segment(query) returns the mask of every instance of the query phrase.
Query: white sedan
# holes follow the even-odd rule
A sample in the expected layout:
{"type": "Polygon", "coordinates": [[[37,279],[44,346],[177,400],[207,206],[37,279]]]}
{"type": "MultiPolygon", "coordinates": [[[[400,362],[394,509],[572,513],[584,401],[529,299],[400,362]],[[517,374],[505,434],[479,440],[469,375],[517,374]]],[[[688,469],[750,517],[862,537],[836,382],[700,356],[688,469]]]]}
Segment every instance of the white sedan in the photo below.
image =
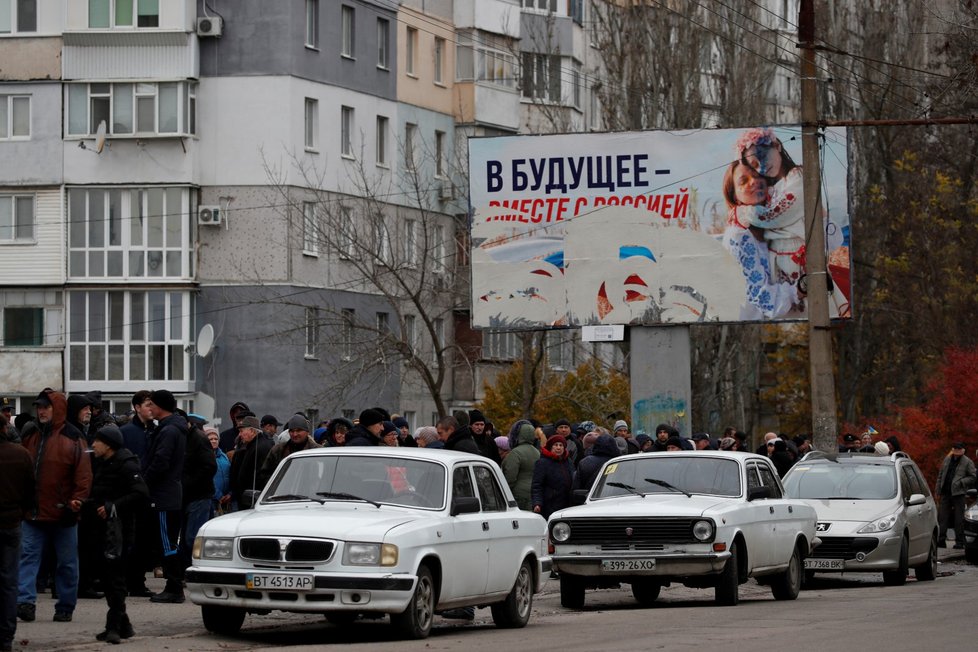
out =
{"type": "Polygon", "coordinates": [[[255,508],[219,517],[203,525],[194,544],[193,561],[186,574],[189,597],[201,607],[205,628],[215,633],[232,634],[241,629],[246,613],[266,613],[271,610],[320,613],[336,623],[349,622],[361,614],[390,614],[392,623],[409,639],[428,636],[436,612],[470,606],[490,606],[494,622],[501,627],[524,627],[530,618],[533,593],[540,591],[552,568],[546,547],[546,522],[536,514],[520,510],[496,464],[480,456],[443,450],[357,447],[319,449],[295,453],[283,461],[263,492],[255,508]]]}
{"type": "Polygon", "coordinates": [[[732,606],[739,602],[739,585],[754,577],[771,586],[775,599],[796,599],[801,585],[803,560],[817,543],[815,509],[801,501],[785,499],[776,470],[768,458],[752,454],[701,451],[631,454],[607,461],[585,503],[552,514],[548,525],[554,567],[559,573],[562,605],[569,608],[582,608],[586,589],[630,583],[634,597],[643,605],[656,601],[662,587],[674,582],[697,588],[714,588],[717,603],[732,606]]]}

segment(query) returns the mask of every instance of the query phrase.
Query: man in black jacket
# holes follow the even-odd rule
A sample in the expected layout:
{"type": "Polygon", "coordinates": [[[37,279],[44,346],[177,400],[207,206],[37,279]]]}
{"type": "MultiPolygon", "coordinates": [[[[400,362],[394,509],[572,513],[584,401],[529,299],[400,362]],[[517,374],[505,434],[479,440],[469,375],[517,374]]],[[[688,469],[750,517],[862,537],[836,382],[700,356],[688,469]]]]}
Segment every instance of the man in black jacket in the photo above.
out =
{"type": "Polygon", "coordinates": [[[456,418],[452,416],[446,416],[439,420],[436,426],[439,439],[445,443],[445,448],[449,450],[453,450],[481,455],[481,451],[473,438],[468,426],[460,426],[456,418]]]}
{"type": "Polygon", "coordinates": [[[108,609],[104,631],[96,635],[96,639],[117,644],[124,638],[132,638],[134,632],[126,611],[126,555],[133,538],[136,516],[148,502],[149,490],[141,475],[139,459],[124,447],[123,435],[115,424],[105,424],[96,432],[93,444],[94,455],[101,461],[96,468],[92,489],[88,503],[101,526],[100,535],[102,582],[108,609]]]}
{"type": "Polygon", "coordinates": [[[201,526],[212,517],[214,486],[214,478],[217,468],[217,461],[210,443],[202,429],[208,420],[196,414],[187,415],[188,427],[182,482],[183,521],[180,539],[181,552],[184,567],[191,565],[191,556],[194,540],[201,526]]]}
{"type": "Polygon", "coordinates": [[[188,425],[185,419],[176,412],[176,400],[168,390],[156,390],[151,394],[152,412],[158,424],[152,435],[143,468],[143,476],[150,490],[151,505],[155,511],[158,525],[159,543],[162,550],[162,564],[166,584],[163,591],[151,597],[151,601],[159,603],[183,603],[185,598],[182,584],[184,569],[177,545],[182,521],[182,480],[188,425]]]}
{"type": "Polygon", "coordinates": [[[261,430],[258,418],[252,415],[242,419],[238,437],[239,444],[235,449],[231,462],[230,477],[231,492],[234,509],[249,508],[253,506],[245,492],[257,490],[261,488],[259,472],[273,446],[272,440],[261,430]]]}
{"type": "MultiPolygon", "coordinates": [[[[134,540],[130,553],[127,557],[127,582],[129,597],[150,597],[152,593],[145,584],[145,572],[154,566],[153,551],[157,545],[155,513],[150,510],[140,510],[137,514],[134,540]]],[[[152,414],[151,390],[139,390],[132,395],[131,402],[133,413],[131,420],[120,428],[123,438],[124,448],[134,454],[142,465],[145,461],[151,435],[155,427],[152,414]]]]}
{"type": "Polygon", "coordinates": [[[357,423],[346,436],[346,446],[377,446],[381,445],[380,433],[383,429],[384,414],[380,411],[374,408],[369,408],[361,412],[357,423]]]}

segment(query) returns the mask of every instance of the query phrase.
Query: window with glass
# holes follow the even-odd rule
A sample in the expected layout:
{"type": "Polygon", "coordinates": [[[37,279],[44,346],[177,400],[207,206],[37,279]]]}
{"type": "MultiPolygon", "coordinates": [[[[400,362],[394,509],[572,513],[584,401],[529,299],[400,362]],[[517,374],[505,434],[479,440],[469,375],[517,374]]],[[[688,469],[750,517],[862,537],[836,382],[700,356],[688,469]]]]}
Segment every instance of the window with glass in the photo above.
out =
{"type": "Polygon", "coordinates": [[[341,54],[345,57],[354,58],[354,50],[355,44],[354,40],[355,34],[355,12],[354,8],[346,5],[342,5],[341,10],[341,54]]]}
{"type": "Polygon", "coordinates": [[[439,84],[443,83],[443,67],[446,43],[445,39],[439,37],[435,37],[434,42],[434,82],[439,84]]]}
{"type": "Polygon", "coordinates": [[[459,81],[475,81],[486,82],[510,88],[516,86],[516,60],[512,53],[514,46],[512,40],[499,35],[483,32],[459,31],[456,49],[456,76],[459,81]]]}
{"type": "Polygon", "coordinates": [[[303,246],[303,253],[315,255],[319,254],[319,239],[317,213],[315,202],[303,202],[302,208],[303,214],[302,230],[303,246]]]}
{"type": "Polygon", "coordinates": [[[405,128],[405,139],[404,146],[405,164],[407,169],[411,170],[415,169],[416,161],[416,144],[418,127],[416,124],[406,123],[405,128]]]}
{"type": "Polygon", "coordinates": [[[390,235],[383,215],[379,214],[374,217],[374,251],[380,264],[389,265],[392,263],[393,257],[390,235]]]}
{"type": "Polygon", "coordinates": [[[408,75],[416,75],[416,61],[418,42],[418,29],[411,27],[406,27],[405,58],[405,70],[408,75]]]}
{"type": "Polygon", "coordinates": [[[134,291],[121,290],[81,290],[68,292],[68,342],[67,351],[69,381],[190,381],[193,377],[193,366],[190,352],[194,329],[192,294],[188,291],[168,290],[134,291]]]}
{"type": "Polygon", "coordinates": [[[0,0],[0,34],[37,32],[37,0],[0,0]]]}
{"type": "Polygon", "coordinates": [[[306,17],[305,46],[316,50],[319,46],[319,0],[306,0],[306,17]]]}
{"type": "Polygon", "coordinates": [[[432,323],[434,334],[434,344],[432,352],[432,358],[433,362],[437,360],[439,353],[444,350],[445,344],[445,320],[441,318],[435,318],[432,323]]]}
{"type": "Polygon", "coordinates": [[[31,95],[4,95],[0,94],[0,140],[17,139],[29,139],[31,135],[31,95]]]}
{"type": "Polygon", "coordinates": [[[89,28],[96,29],[121,28],[152,28],[159,27],[159,0],[88,0],[89,28]]]}
{"type": "Polygon", "coordinates": [[[574,60],[572,67],[572,98],[573,106],[579,109],[583,106],[582,87],[582,76],[583,78],[582,65],[578,62],[574,60]]]}
{"type": "Polygon", "coordinates": [[[63,308],[62,292],[57,290],[29,289],[31,290],[7,290],[0,292],[0,310],[2,314],[3,337],[2,345],[8,347],[28,347],[55,346],[63,344],[63,332],[62,328],[63,308]]]}
{"type": "Polygon", "coordinates": [[[305,311],[305,358],[314,359],[318,357],[320,340],[320,327],[319,310],[314,307],[307,307],[305,311]]]}
{"type": "Polygon", "coordinates": [[[76,188],[68,188],[68,276],[72,279],[97,278],[132,279],[189,279],[192,275],[190,212],[190,190],[185,187],[119,188],[76,188]]]}
{"type": "Polygon", "coordinates": [[[35,208],[36,200],[34,194],[0,194],[0,243],[21,243],[32,242],[35,238],[35,208]]]}
{"type": "Polygon", "coordinates": [[[389,69],[389,53],[390,31],[390,23],[387,19],[381,18],[377,18],[377,37],[378,49],[377,66],[384,69],[389,69]]]}
{"type": "Polygon", "coordinates": [[[552,13],[556,13],[557,9],[557,0],[522,0],[523,7],[527,9],[533,9],[552,13]]]}
{"type": "Polygon", "coordinates": [[[100,123],[104,122],[107,134],[114,136],[185,136],[196,134],[196,82],[139,82],[135,83],[95,83],[67,84],[67,135],[72,136],[90,136],[97,133],[100,123]]]}
{"type": "Polygon", "coordinates": [[[413,352],[417,350],[417,336],[416,315],[404,315],[404,325],[403,340],[410,350],[413,352]]]}
{"type": "Polygon", "coordinates": [[[445,241],[445,227],[441,225],[436,225],[432,227],[432,238],[433,242],[432,253],[433,271],[437,274],[445,274],[447,270],[447,263],[446,259],[447,253],[447,249],[445,241]]]}
{"type": "Polygon", "coordinates": [[[419,256],[418,250],[419,246],[418,239],[418,228],[417,221],[412,219],[407,219],[404,223],[404,232],[405,260],[406,264],[413,267],[417,265],[419,256]]]}
{"type": "Polygon", "coordinates": [[[377,165],[386,166],[388,162],[388,145],[389,119],[384,116],[377,116],[376,123],[376,161],[377,165]]]}
{"type": "Polygon", "coordinates": [[[311,98],[305,98],[304,107],[304,145],[307,150],[315,150],[318,144],[318,100],[311,98]]]}
{"type": "Polygon", "coordinates": [[[522,340],[519,333],[508,331],[496,331],[489,330],[483,331],[482,344],[482,358],[488,360],[514,360],[522,357],[522,340]]]}
{"type": "Polygon", "coordinates": [[[561,98],[560,56],[556,55],[538,54],[523,52],[522,57],[522,96],[526,98],[554,102],[560,102],[561,98]]]}
{"type": "Polygon", "coordinates": [[[341,314],[341,355],[343,360],[352,360],[355,352],[355,324],[356,314],[354,309],[342,309],[341,314]]]}
{"type": "Polygon", "coordinates": [[[496,479],[495,475],[489,468],[482,466],[474,466],[473,469],[482,507],[482,511],[486,512],[493,511],[506,511],[507,505],[503,492],[496,479]]]}
{"type": "Polygon", "coordinates": [[[435,130],[435,174],[441,177],[445,176],[446,172],[445,156],[446,138],[446,133],[441,131],[435,130]]]}
{"type": "Polygon", "coordinates": [[[354,157],[353,144],[354,116],[354,111],[353,107],[341,106],[341,154],[346,157],[354,157]]]}
{"type": "Polygon", "coordinates": [[[3,310],[3,345],[9,347],[35,347],[44,345],[44,335],[43,331],[44,321],[44,309],[32,307],[10,307],[3,310]]]}
{"type": "Polygon", "coordinates": [[[546,351],[548,364],[551,369],[558,370],[571,370],[575,368],[574,343],[573,334],[577,334],[575,330],[570,332],[556,330],[548,332],[546,337],[547,347],[546,351]]]}
{"type": "Polygon", "coordinates": [[[353,222],[352,210],[349,206],[341,205],[339,209],[340,213],[339,233],[336,235],[338,243],[338,248],[340,257],[349,259],[355,255],[356,247],[356,235],[353,222]]]}

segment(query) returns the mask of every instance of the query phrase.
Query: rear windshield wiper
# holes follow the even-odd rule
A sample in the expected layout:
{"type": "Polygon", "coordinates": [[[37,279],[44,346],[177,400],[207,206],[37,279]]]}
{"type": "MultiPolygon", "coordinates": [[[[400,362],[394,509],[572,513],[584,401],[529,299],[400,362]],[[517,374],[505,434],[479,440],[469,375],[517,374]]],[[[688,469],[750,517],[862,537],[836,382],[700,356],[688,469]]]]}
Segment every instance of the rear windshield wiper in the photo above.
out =
{"type": "Polygon", "coordinates": [[[382,505],[379,502],[366,498],[343,492],[317,492],[316,495],[329,499],[337,499],[356,500],[366,502],[375,506],[379,509],[382,505]]]}
{"type": "Polygon", "coordinates": [[[263,502],[275,502],[279,501],[302,500],[313,501],[322,504],[326,501],[322,500],[318,500],[305,495],[293,494],[278,494],[265,498],[263,502]]]}
{"type": "Polygon", "coordinates": [[[691,498],[692,494],[687,491],[677,487],[663,480],[656,479],[650,478],[645,478],[644,480],[649,483],[656,485],[682,493],[691,498]]]}
{"type": "Polygon", "coordinates": [[[618,482],[607,482],[606,485],[612,487],[624,489],[628,491],[633,494],[640,496],[644,498],[645,494],[639,491],[634,487],[630,485],[624,483],[618,482]]]}

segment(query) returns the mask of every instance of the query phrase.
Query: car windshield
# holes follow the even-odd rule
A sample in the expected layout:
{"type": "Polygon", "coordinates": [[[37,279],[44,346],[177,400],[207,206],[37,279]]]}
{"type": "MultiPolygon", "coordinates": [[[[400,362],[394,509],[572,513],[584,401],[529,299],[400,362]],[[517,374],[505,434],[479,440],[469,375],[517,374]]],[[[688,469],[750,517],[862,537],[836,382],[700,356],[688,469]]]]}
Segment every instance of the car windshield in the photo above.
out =
{"type": "Polygon", "coordinates": [[[793,498],[881,500],[891,499],[896,496],[897,486],[895,467],[891,465],[865,464],[847,464],[831,462],[806,464],[802,462],[795,465],[783,480],[786,496],[793,498]]]}
{"type": "Polygon", "coordinates": [[[638,458],[609,463],[596,484],[592,497],[598,499],[638,493],[646,495],[659,494],[704,494],[724,496],[739,496],[741,492],[741,476],[739,464],[734,460],[715,458],[648,454],[638,458]]]}
{"type": "Polygon", "coordinates": [[[362,500],[367,502],[434,509],[441,509],[445,501],[446,473],[443,466],[432,461],[394,457],[319,455],[315,456],[294,456],[287,458],[281,471],[275,476],[262,500],[263,504],[305,500],[328,501],[351,501],[362,500]]]}

